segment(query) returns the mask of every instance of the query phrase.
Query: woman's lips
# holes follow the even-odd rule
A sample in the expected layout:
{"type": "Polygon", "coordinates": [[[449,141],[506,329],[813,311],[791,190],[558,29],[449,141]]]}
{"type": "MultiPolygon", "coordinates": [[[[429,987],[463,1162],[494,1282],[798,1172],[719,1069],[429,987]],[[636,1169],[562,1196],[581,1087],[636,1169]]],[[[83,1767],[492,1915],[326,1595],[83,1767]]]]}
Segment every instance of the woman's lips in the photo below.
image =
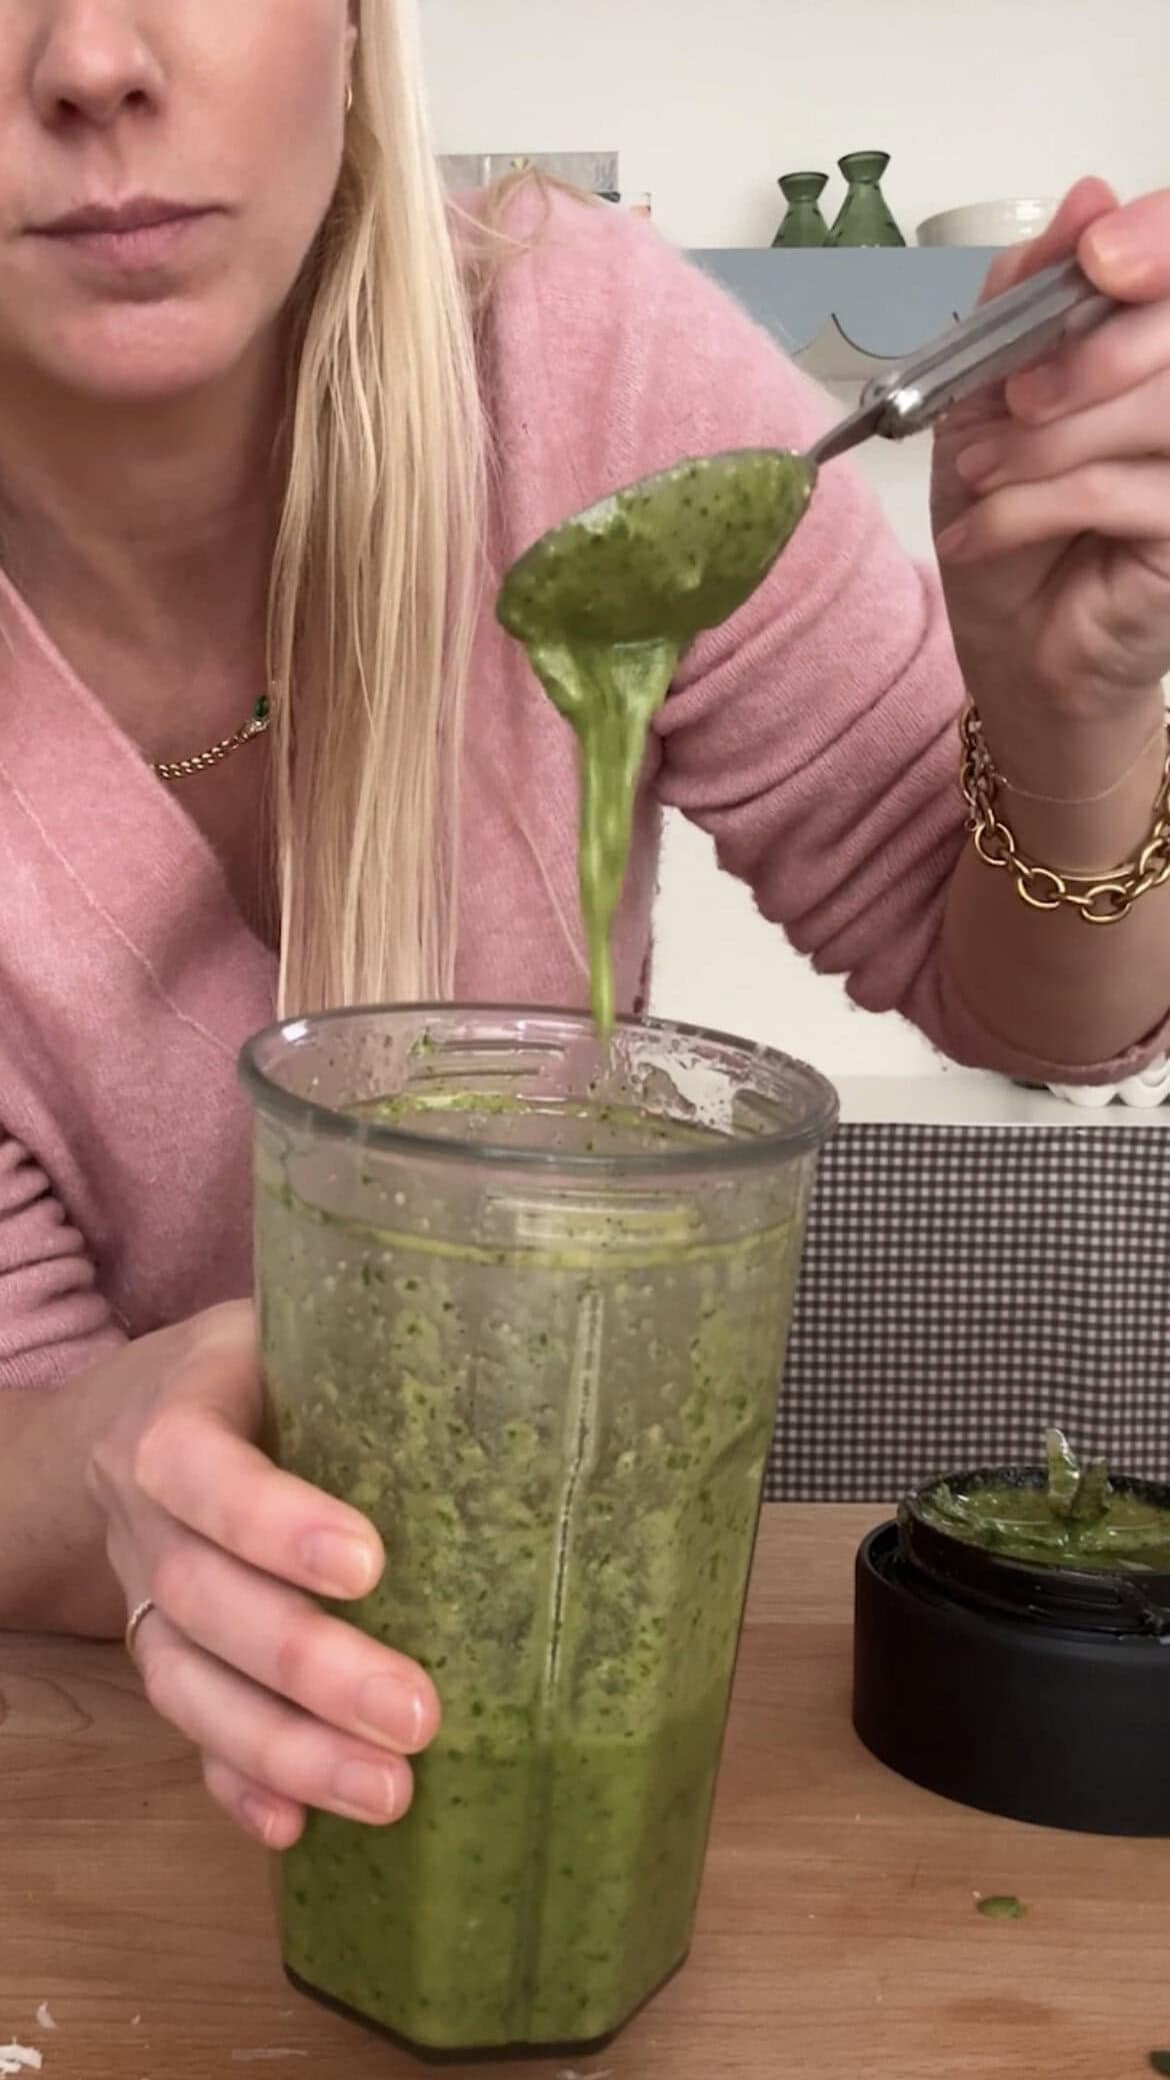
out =
{"type": "Polygon", "coordinates": [[[220,210],[211,206],[190,206],[143,201],[117,209],[89,208],[72,212],[35,229],[31,235],[114,271],[148,270],[173,258],[204,231],[220,210]]]}

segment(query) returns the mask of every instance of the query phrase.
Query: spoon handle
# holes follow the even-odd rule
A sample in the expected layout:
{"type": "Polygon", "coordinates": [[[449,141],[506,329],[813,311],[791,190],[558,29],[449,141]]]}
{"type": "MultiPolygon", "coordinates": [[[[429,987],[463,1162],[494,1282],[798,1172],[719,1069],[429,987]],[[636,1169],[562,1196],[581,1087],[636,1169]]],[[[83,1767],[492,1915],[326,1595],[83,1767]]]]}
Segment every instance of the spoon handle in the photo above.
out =
{"type": "Polygon", "coordinates": [[[873,430],[885,438],[898,439],[925,429],[952,406],[978,389],[1007,377],[1064,342],[1086,336],[1121,306],[1096,290],[1075,261],[1052,267],[994,298],[899,367],[868,385],[861,400],[861,411],[878,414],[873,430]]]}

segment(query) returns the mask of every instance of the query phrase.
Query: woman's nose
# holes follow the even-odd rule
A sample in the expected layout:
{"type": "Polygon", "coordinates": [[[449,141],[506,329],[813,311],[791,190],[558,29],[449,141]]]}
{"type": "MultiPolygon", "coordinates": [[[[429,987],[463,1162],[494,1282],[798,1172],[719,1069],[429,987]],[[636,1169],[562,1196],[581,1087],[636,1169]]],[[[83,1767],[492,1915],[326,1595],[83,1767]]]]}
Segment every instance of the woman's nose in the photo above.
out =
{"type": "Polygon", "coordinates": [[[72,119],[102,128],[110,126],[126,108],[148,107],[160,97],[164,73],[146,32],[147,9],[140,0],[50,0],[45,33],[35,60],[32,87],[40,119],[51,124],[72,119]]]}

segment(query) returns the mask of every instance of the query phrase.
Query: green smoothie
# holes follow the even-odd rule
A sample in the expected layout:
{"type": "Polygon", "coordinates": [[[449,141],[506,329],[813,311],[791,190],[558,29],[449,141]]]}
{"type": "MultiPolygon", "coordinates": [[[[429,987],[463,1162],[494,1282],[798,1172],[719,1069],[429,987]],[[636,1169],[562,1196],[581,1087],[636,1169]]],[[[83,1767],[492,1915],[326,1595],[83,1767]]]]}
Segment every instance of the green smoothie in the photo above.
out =
{"type": "MultiPolygon", "coordinates": [[[[798,1217],[724,1240],[705,1234],[686,1201],[621,1205],[593,1189],[551,1210],[509,1199],[506,1219],[476,1219],[477,1241],[450,1241],[454,1218],[421,1187],[390,1195],[383,1221],[342,1219],[299,1196],[287,1171],[261,1169],[257,1210],[262,1337],[281,1463],[366,1512],[384,1538],[389,1560],[383,1585],[343,1615],[429,1669],[444,1701],[442,1734],[418,1766],[416,1804],[400,1826],[378,1831],[317,1813],[283,1871],[285,1961],[303,1983],[429,2050],[587,2043],[614,2030],[682,1962],[690,1939],[776,1397],[779,1344],[797,1269],[798,1217]]],[[[564,1107],[559,1124],[578,1146],[630,1138],[618,1112],[564,1107]]],[[[488,1131],[455,1102],[445,1125],[488,1131]]],[[[687,1124],[687,1143],[705,1148],[719,1138],[687,1124]]]]}
{"type": "Polygon", "coordinates": [[[804,513],[816,475],[806,458],[777,451],[748,450],[686,463],[618,493],[542,538],[509,572],[497,605],[501,623],[526,647],[535,673],[579,738],[581,769],[580,889],[591,970],[593,1016],[600,1032],[608,1035],[615,1017],[610,933],[626,875],[635,803],[650,722],[664,701],[684,650],[701,632],[721,624],[757,590],[804,513]]]}

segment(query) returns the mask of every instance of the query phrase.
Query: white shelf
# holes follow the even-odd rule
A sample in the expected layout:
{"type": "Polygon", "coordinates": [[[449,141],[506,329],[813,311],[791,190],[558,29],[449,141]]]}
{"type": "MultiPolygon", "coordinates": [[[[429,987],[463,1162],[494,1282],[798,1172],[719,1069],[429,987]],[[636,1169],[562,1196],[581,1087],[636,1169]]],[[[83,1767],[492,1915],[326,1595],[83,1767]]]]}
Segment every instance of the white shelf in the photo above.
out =
{"type": "Polygon", "coordinates": [[[1020,1087],[1004,1078],[972,1071],[949,1071],[938,1075],[915,1078],[878,1075],[836,1078],[843,1122],[955,1126],[974,1125],[1038,1128],[1064,1127],[1086,1131],[1115,1128],[1137,1131],[1156,1131],[1170,1129],[1170,1105],[1145,1110],[1116,1103],[1097,1109],[1085,1109],[1048,1092],[1020,1087]]]}

